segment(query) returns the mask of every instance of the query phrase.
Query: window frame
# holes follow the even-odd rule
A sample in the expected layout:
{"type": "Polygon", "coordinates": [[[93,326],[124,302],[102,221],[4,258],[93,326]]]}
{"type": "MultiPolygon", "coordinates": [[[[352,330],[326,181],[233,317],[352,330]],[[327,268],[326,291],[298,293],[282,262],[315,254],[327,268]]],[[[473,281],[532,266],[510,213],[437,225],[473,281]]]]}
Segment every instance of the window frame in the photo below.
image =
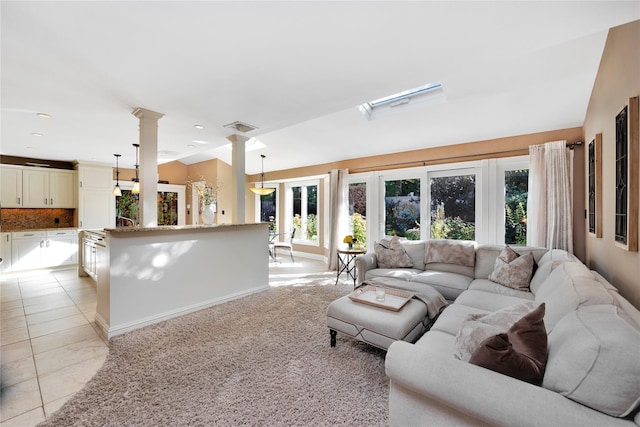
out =
{"type": "MultiPolygon", "coordinates": [[[[325,212],[320,205],[321,189],[322,184],[321,179],[307,179],[303,180],[285,182],[285,206],[284,219],[285,229],[280,231],[286,233],[290,232],[290,226],[293,221],[293,187],[300,187],[317,186],[317,204],[316,208],[317,212],[318,230],[317,240],[311,240],[297,236],[294,236],[293,243],[303,245],[319,247],[321,238],[320,234],[322,229],[321,225],[322,217],[321,212],[325,212]]],[[[303,217],[303,226],[308,222],[303,217]]],[[[307,194],[304,190],[301,194],[307,194]]]]}

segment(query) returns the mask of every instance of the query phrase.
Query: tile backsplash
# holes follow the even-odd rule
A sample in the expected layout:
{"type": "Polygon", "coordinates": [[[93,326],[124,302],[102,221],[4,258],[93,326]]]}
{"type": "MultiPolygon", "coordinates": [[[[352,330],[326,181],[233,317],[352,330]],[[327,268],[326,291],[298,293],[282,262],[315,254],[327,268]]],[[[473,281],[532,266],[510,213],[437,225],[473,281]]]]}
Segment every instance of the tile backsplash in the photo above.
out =
{"type": "Polygon", "coordinates": [[[1,213],[2,222],[0,225],[1,231],[17,231],[34,229],[55,228],[67,228],[75,226],[74,219],[75,209],[52,209],[35,208],[31,209],[25,208],[2,208],[1,213]]]}

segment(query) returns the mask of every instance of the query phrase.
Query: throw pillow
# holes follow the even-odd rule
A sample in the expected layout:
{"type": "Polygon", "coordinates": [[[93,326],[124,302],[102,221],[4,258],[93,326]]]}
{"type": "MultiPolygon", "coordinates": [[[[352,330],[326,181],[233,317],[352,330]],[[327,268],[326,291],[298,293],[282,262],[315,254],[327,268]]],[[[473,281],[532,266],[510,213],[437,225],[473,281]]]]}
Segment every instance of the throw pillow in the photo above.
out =
{"type": "Polygon", "coordinates": [[[488,279],[499,284],[515,289],[524,290],[528,288],[532,275],[534,264],[533,254],[531,253],[521,256],[508,246],[505,247],[496,260],[494,267],[494,271],[489,275],[488,279]]]}
{"type": "Polygon", "coordinates": [[[391,239],[386,238],[381,240],[374,245],[374,250],[377,262],[379,268],[408,268],[413,267],[413,262],[407,253],[404,247],[397,236],[393,236],[391,239]]]}
{"type": "Polygon", "coordinates": [[[487,338],[473,354],[471,358],[470,363],[525,381],[538,385],[542,383],[547,359],[547,336],[543,319],[546,306],[542,303],[539,307],[519,320],[506,332],[487,338]]]}
{"type": "Polygon", "coordinates": [[[474,267],[475,263],[476,241],[468,241],[444,239],[431,239],[426,242],[425,257],[425,264],[438,263],[452,264],[470,267],[474,267]]]}
{"type": "Polygon", "coordinates": [[[537,308],[541,304],[534,301],[530,301],[499,310],[495,312],[486,314],[471,314],[464,320],[456,337],[454,349],[454,356],[459,359],[465,361],[469,361],[472,355],[484,340],[495,335],[506,332],[520,319],[537,308]]]}

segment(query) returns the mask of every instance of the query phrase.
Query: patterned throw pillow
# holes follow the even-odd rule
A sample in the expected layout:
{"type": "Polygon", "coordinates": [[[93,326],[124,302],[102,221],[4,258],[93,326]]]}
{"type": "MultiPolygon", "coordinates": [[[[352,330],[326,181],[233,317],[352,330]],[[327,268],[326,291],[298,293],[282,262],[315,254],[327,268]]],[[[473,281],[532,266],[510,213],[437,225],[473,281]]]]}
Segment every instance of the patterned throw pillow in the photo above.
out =
{"type": "Polygon", "coordinates": [[[456,337],[454,352],[454,356],[459,359],[468,362],[473,354],[484,340],[492,336],[507,332],[515,323],[529,313],[536,309],[540,304],[539,302],[531,301],[512,306],[487,314],[471,314],[464,320],[456,337]]]}
{"type": "Polygon", "coordinates": [[[413,267],[413,262],[407,253],[404,247],[397,236],[393,236],[392,238],[386,238],[381,240],[374,245],[374,250],[379,268],[408,268],[413,267]]]}
{"type": "Polygon", "coordinates": [[[488,279],[492,281],[511,288],[521,290],[527,290],[531,279],[534,266],[534,258],[532,253],[521,256],[514,251],[509,246],[505,246],[495,262],[493,272],[489,275],[488,279]]]}

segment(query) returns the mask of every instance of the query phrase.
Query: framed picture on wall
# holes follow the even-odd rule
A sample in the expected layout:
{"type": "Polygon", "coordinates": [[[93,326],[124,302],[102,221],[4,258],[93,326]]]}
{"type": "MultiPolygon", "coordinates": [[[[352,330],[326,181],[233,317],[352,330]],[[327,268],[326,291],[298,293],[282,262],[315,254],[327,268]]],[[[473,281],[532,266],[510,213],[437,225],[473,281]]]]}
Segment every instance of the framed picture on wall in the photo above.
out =
{"type": "Polygon", "coordinates": [[[594,234],[596,238],[602,238],[602,134],[598,133],[588,146],[588,221],[589,233],[594,234]]]}
{"type": "Polygon", "coordinates": [[[640,157],[639,152],[640,139],[639,98],[633,96],[616,116],[616,128],[615,147],[616,151],[615,164],[616,177],[615,186],[615,241],[630,251],[638,251],[638,240],[639,178],[638,173],[640,157]]]}

